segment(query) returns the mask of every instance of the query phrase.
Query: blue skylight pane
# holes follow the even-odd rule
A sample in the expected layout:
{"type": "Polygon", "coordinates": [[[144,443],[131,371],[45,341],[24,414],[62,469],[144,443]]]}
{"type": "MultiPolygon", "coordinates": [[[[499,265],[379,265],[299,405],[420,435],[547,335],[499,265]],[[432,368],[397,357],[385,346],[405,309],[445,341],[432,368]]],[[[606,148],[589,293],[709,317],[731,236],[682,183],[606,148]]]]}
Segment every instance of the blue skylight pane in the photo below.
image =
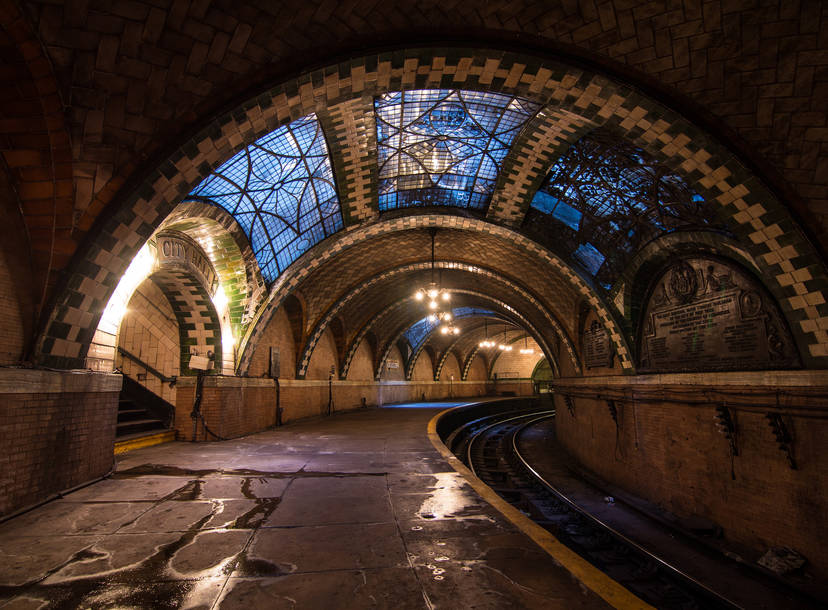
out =
{"type": "Polygon", "coordinates": [[[573,254],[573,255],[587,270],[593,276],[598,272],[605,259],[604,255],[599,252],[591,243],[585,242],[587,243],[580,244],[573,254]]]}
{"type": "Polygon", "coordinates": [[[424,339],[438,324],[438,322],[430,322],[427,318],[423,318],[414,324],[407,330],[403,334],[411,346],[416,349],[424,339]]]}
{"type": "Polygon", "coordinates": [[[531,203],[532,207],[546,214],[552,213],[558,203],[558,199],[542,190],[538,190],[531,203]]]}
{"type": "Polygon", "coordinates": [[[382,95],[375,100],[378,146],[380,210],[412,206],[436,205],[483,208],[487,205],[502,162],[519,130],[540,107],[536,104],[510,96],[495,93],[453,90],[415,90],[382,95]],[[386,196],[396,191],[399,196],[393,201],[386,196]],[[472,193],[487,195],[482,198],[472,193]]]}
{"type": "Polygon", "coordinates": [[[205,179],[190,193],[190,197],[206,199],[225,209],[234,216],[248,237],[266,281],[272,282],[297,258],[316,243],[342,228],[341,214],[328,153],[321,128],[315,116],[311,114],[273,131],[237,153],[205,179]]]}
{"type": "Polygon", "coordinates": [[[552,214],[555,218],[577,231],[583,214],[573,207],[563,202],[559,202],[552,214]]]}

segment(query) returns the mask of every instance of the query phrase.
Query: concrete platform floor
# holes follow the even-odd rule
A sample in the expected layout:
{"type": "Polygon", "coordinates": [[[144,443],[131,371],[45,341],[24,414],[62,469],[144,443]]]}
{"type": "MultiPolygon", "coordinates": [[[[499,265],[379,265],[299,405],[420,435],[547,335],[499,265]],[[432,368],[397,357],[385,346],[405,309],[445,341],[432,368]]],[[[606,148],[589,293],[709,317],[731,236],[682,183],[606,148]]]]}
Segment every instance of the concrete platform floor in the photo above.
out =
{"type": "Polygon", "coordinates": [[[606,608],[604,602],[578,584],[543,551],[475,493],[428,442],[425,425],[445,405],[431,404],[336,414],[221,443],[174,443],[133,451],[120,458],[116,475],[0,525],[0,608],[435,608],[606,608]]]}

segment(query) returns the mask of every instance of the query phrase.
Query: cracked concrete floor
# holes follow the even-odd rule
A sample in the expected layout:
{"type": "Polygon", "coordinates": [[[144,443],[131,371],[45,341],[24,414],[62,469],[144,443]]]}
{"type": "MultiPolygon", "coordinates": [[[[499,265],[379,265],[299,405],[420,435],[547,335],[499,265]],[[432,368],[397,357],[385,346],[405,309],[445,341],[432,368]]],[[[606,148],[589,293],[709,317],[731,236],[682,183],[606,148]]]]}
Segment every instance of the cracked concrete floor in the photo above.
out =
{"type": "Polygon", "coordinates": [[[173,443],[134,451],[121,458],[115,475],[0,525],[0,609],[19,608],[585,608],[606,607],[595,595],[588,593],[535,544],[481,499],[432,447],[426,435],[427,422],[440,409],[430,406],[365,410],[300,422],[233,441],[217,443],[173,443]]]}

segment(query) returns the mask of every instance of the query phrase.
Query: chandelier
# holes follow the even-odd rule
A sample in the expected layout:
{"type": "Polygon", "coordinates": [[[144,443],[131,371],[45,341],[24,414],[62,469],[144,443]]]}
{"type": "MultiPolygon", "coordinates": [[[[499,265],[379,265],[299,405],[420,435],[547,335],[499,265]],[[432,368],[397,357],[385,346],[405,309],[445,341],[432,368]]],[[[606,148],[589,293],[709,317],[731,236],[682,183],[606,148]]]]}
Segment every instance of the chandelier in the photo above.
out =
{"type": "Polygon", "coordinates": [[[433,312],[437,313],[441,302],[448,303],[451,297],[449,290],[443,290],[435,280],[435,237],[438,229],[434,227],[428,228],[431,239],[431,280],[428,286],[417,290],[414,295],[415,300],[420,301],[428,300],[428,308],[433,312]]]}
{"type": "Polygon", "coordinates": [[[530,355],[534,353],[534,351],[532,348],[528,348],[528,335],[524,337],[524,348],[519,349],[519,353],[523,355],[530,355]]]}
{"type": "Polygon", "coordinates": [[[504,326],[503,335],[502,341],[498,345],[498,349],[505,352],[511,352],[513,346],[506,344],[506,326],[504,326]]]}
{"type": "Polygon", "coordinates": [[[495,347],[496,343],[488,338],[488,333],[487,320],[484,320],[485,334],[485,339],[479,343],[479,348],[490,348],[495,347]]]}

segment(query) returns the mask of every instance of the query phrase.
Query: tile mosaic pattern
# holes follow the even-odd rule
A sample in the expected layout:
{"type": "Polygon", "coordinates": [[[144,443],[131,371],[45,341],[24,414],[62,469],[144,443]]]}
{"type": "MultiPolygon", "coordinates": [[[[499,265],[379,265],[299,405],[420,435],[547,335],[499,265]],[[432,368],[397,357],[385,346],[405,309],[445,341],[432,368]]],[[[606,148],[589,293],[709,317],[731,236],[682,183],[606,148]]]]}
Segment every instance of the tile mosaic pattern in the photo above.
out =
{"type": "MultiPolygon", "coordinates": [[[[304,378],[313,351],[317,343],[331,323],[353,299],[394,277],[417,270],[430,270],[430,263],[417,263],[395,268],[372,277],[367,281],[343,296],[325,315],[310,334],[297,363],[297,378],[304,378]]],[[[560,323],[537,298],[522,286],[500,275],[481,267],[467,264],[440,261],[435,263],[436,269],[457,269],[481,277],[493,279],[509,292],[520,295],[524,300],[534,306],[536,310],[542,312],[545,321],[564,345],[574,368],[579,371],[578,357],[572,341],[560,323]]],[[[369,323],[365,329],[369,329],[373,325],[369,323]]],[[[355,344],[348,351],[355,350],[355,344]]]]}
{"type": "MultiPolygon", "coordinates": [[[[145,180],[104,223],[69,275],[67,289],[61,296],[38,347],[41,364],[63,368],[81,366],[101,311],[131,257],[178,201],[210,170],[245,145],[275,128],[327,105],[395,90],[433,87],[445,81],[462,88],[505,92],[565,110],[595,124],[607,124],[625,133],[635,144],[662,159],[694,185],[707,200],[717,204],[758,261],[769,288],[783,308],[808,366],[828,363],[828,307],[824,296],[828,283],[821,260],[797,230],[786,208],[727,150],[675,112],[621,84],[586,71],[515,54],[455,49],[450,54],[424,50],[383,54],[349,62],[333,70],[321,70],[273,88],[211,123],[176,152],[145,180]]],[[[600,300],[572,270],[563,266],[562,271],[590,299],[611,334],[623,369],[632,371],[631,359],[621,332],[600,300]]],[[[278,280],[274,294],[282,294],[297,278],[290,271],[278,280]]],[[[320,264],[324,256],[309,257],[309,265],[320,264]]],[[[541,174],[549,167],[538,167],[535,172],[525,171],[527,176],[541,174]]],[[[540,250],[540,258],[552,261],[553,257],[540,250]]],[[[245,340],[255,343],[256,329],[245,340]]],[[[528,243],[527,251],[541,249],[528,243]]],[[[503,176],[506,185],[512,176],[503,176]]]]}
{"type": "Polygon", "coordinates": [[[205,357],[210,350],[214,355],[213,371],[222,371],[222,349],[220,324],[216,311],[208,294],[201,282],[189,273],[182,271],[164,269],[155,273],[151,278],[162,291],[172,307],[178,322],[181,353],[180,369],[181,375],[194,375],[198,372],[189,368],[190,356],[195,354],[205,357]]]}
{"type": "Polygon", "coordinates": [[[591,125],[587,119],[575,113],[556,107],[546,106],[527,125],[517,138],[513,147],[506,159],[498,183],[498,187],[487,211],[487,217],[494,221],[500,221],[508,225],[520,225],[527,210],[526,202],[531,200],[543,181],[549,168],[591,125]]]}
{"type": "Polygon", "coordinates": [[[372,106],[373,100],[369,97],[345,101],[318,112],[317,116],[327,137],[328,148],[334,172],[344,222],[346,226],[376,219],[378,215],[376,200],[377,185],[376,144],[376,129],[372,106]]]}
{"type": "Polygon", "coordinates": [[[227,297],[231,322],[235,331],[241,336],[249,321],[246,317],[252,317],[248,310],[254,305],[254,295],[259,289],[263,297],[265,285],[258,265],[246,235],[232,216],[221,207],[193,201],[188,201],[178,205],[162,224],[161,229],[169,228],[187,233],[199,243],[212,263],[227,297]]]}
{"type": "MultiPolygon", "coordinates": [[[[490,295],[470,290],[456,290],[457,293],[475,296],[481,301],[508,312],[511,318],[519,321],[523,327],[528,329],[536,336],[541,336],[537,328],[527,318],[504,302],[490,296],[490,295]]],[[[434,334],[433,330],[427,339],[421,342],[409,359],[405,378],[410,381],[417,361],[421,353],[430,343],[429,339],[434,334]]],[[[382,371],[392,348],[406,329],[404,328],[391,338],[381,351],[381,355],[377,369],[377,380],[382,371]]],[[[542,341],[542,349],[549,358],[550,363],[555,363],[554,358],[550,356],[554,353],[546,343],[542,341]]]]}

